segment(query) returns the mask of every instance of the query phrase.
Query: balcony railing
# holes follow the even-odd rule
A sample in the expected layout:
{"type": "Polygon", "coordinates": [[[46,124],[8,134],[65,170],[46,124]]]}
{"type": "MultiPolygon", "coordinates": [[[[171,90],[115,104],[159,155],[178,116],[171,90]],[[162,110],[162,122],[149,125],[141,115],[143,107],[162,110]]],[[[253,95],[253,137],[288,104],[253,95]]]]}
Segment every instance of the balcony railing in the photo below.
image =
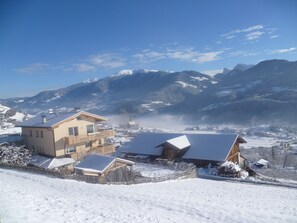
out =
{"type": "Polygon", "coordinates": [[[108,145],[99,146],[96,148],[90,150],[90,152],[95,152],[106,155],[109,154],[111,154],[115,152],[115,146],[112,144],[108,145]]]}
{"type": "Polygon", "coordinates": [[[87,134],[89,135],[84,135],[72,136],[64,137],[65,146],[74,145],[87,142],[89,141],[93,141],[106,138],[109,137],[114,137],[115,133],[113,129],[109,130],[105,130],[93,133],[87,134]]]}

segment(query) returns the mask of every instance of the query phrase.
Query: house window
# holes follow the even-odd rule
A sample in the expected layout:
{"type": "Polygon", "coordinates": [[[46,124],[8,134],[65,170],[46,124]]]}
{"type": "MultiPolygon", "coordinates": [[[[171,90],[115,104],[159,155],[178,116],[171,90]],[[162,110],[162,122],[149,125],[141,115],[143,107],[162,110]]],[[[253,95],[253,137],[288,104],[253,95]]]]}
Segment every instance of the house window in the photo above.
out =
{"type": "Polygon", "coordinates": [[[73,146],[69,147],[67,147],[66,150],[66,154],[68,154],[76,152],[76,148],[73,146]]]}
{"type": "Polygon", "coordinates": [[[32,137],[33,133],[32,135],[32,130],[28,131],[30,132],[30,137],[32,137]]]}
{"type": "Polygon", "coordinates": [[[89,133],[93,133],[94,131],[94,125],[87,125],[87,131],[88,135],[89,133]]]}
{"type": "Polygon", "coordinates": [[[69,127],[68,129],[69,133],[69,136],[74,135],[72,136],[77,136],[78,134],[78,127],[69,127]]]}
{"type": "Polygon", "coordinates": [[[40,133],[40,137],[43,138],[43,130],[41,130],[40,133]]]}
{"type": "Polygon", "coordinates": [[[37,129],[36,132],[36,137],[39,137],[39,133],[37,129]]]}

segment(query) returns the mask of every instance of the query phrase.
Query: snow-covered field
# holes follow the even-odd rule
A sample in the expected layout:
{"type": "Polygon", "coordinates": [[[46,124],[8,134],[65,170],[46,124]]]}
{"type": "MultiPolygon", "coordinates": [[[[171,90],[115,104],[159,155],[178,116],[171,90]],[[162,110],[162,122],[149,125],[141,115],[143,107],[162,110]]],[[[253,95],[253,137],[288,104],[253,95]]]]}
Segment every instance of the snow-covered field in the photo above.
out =
{"type": "Polygon", "coordinates": [[[15,222],[134,222],[224,222],[296,222],[297,216],[297,190],[290,188],[234,183],[223,181],[214,181],[202,179],[193,179],[134,185],[99,185],[60,179],[9,170],[0,169],[0,223],[15,222]]]}

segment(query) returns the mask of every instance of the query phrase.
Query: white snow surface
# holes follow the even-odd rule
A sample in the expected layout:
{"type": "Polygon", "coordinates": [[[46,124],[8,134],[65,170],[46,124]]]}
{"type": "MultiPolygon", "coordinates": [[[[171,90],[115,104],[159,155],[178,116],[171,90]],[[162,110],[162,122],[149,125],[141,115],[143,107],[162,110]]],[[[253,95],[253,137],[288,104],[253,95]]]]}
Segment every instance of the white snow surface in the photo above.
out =
{"type": "Polygon", "coordinates": [[[181,81],[174,81],[177,83],[181,85],[182,85],[183,89],[184,88],[188,87],[197,88],[197,86],[181,81]]]}
{"type": "Polygon", "coordinates": [[[156,165],[141,163],[135,163],[134,169],[135,171],[140,173],[143,177],[163,177],[176,174],[181,173],[181,171],[176,171],[172,169],[164,168],[164,166],[156,165]]]}
{"type": "Polygon", "coordinates": [[[297,189],[279,187],[200,179],[192,179],[133,185],[101,185],[54,178],[9,170],[0,169],[0,220],[5,223],[16,222],[44,223],[51,222],[139,222],[143,223],[162,222],[229,222],[236,223],[255,222],[259,223],[290,222],[296,222],[297,216],[297,189]]]}
{"type": "Polygon", "coordinates": [[[244,144],[241,144],[241,147],[248,149],[250,148],[257,147],[265,147],[269,148],[273,146],[278,144],[278,140],[277,138],[269,137],[251,136],[244,136],[243,138],[248,142],[244,144]]]}
{"type": "Polygon", "coordinates": [[[182,135],[182,136],[171,139],[166,141],[167,142],[179,149],[181,150],[186,148],[190,146],[191,145],[186,136],[187,135],[182,135]]]}
{"type": "Polygon", "coordinates": [[[197,77],[191,76],[191,78],[199,81],[208,80],[208,78],[204,77],[197,77]]]}

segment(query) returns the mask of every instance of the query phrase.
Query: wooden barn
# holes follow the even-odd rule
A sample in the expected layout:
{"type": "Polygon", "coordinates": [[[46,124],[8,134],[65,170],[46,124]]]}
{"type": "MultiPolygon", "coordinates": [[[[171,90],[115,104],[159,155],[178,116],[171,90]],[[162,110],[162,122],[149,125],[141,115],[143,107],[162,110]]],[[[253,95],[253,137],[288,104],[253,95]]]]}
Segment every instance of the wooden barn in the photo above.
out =
{"type": "Polygon", "coordinates": [[[107,183],[122,182],[128,182],[133,180],[131,176],[132,172],[132,167],[134,164],[134,162],[128,160],[112,157],[114,156],[109,156],[97,154],[91,154],[87,156],[74,167],[76,174],[88,176],[93,176],[98,177],[98,182],[103,184],[107,183]]]}
{"type": "Polygon", "coordinates": [[[120,148],[120,152],[127,156],[131,156],[144,155],[148,156],[152,159],[161,158],[173,161],[183,161],[195,163],[197,166],[202,167],[206,166],[211,163],[215,165],[227,161],[231,161],[240,165],[243,165],[245,159],[241,156],[239,144],[247,142],[237,134],[183,134],[161,133],[140,133],[130,142],[125,144],[120,148]]]}

